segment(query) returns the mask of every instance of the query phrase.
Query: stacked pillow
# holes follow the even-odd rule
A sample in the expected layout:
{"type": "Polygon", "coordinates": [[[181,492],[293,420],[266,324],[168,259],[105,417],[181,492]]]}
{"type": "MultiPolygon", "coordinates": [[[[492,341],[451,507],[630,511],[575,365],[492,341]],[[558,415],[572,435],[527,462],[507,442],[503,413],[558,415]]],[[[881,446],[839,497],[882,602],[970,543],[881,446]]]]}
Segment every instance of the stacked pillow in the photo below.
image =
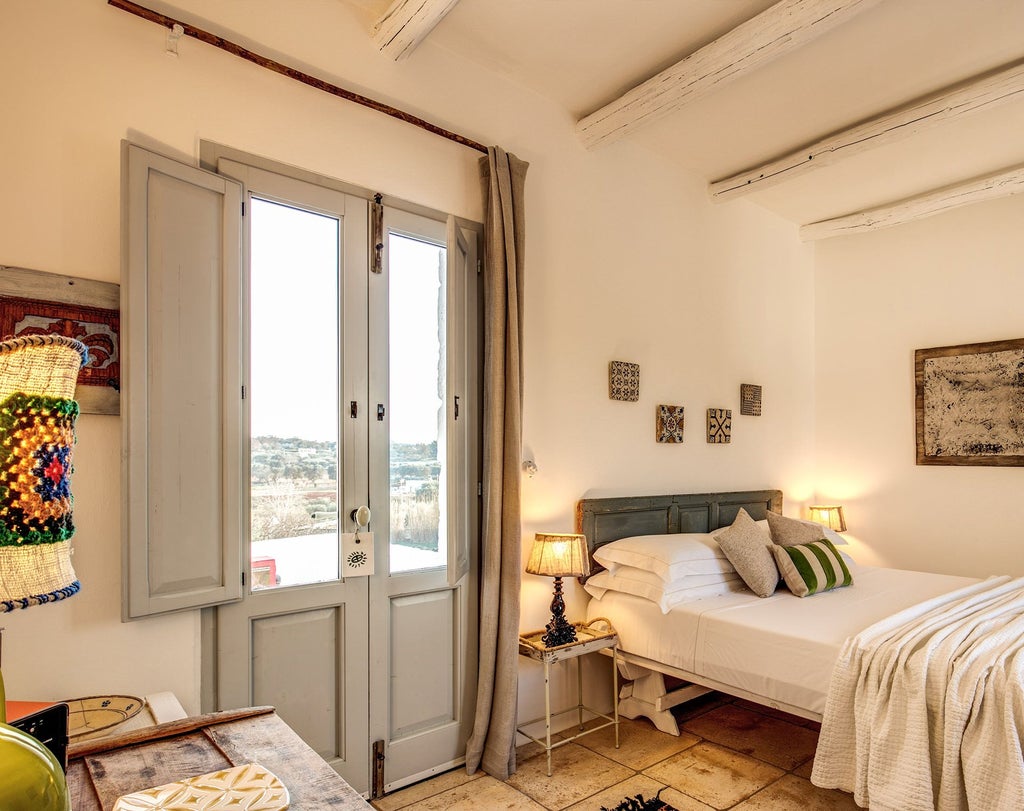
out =
{"type": "Polygon", "coordinates": [[[700,533],[681,533],[624,538],[601,547],[594,554],[594,560],[607,569],[590,577],[583,588],[599,600],[608,590],[619,591],[648,599],[658,604],[664,614],[680,603],[739,590],[743,587],[742,580],[717,543],[714,534],[700,533]]]}
{"type": "Polygon", "coordinates": [[[618,591],[654,601],[665,614],[678,604],[748,588],[761,597],[770,597],[776,590],[781,578],[792,593],[802,597],[853,583],[847,559],[836,549],[836,544],[846,544],[841,536],[815,522],[789,518],[769,512],[765,520],[755,521],[741,508],[732,525],[707,533],[685,533],[628,537],[601,546],[593,553],[594,560],[605,568],[589,578],[583,587],[594,597],[600,600],[607,591],[618,591]]]}
{"type": "MultiPolygon", "coordinates": [[[[792,594],[802,597],[852,584],[852,576],[846,562],[826,533],[836,534],[814,522],[792,519],[770,512],[766,516],[770,535],[766,543],[761,527],[741,508],[733,524],[716,538],[728,558],[749,588],[761,597],[772,596],[777,586],[780,574],[792,594]]],[[[840,543],[846,543],[836,535],[840,543]]]]}

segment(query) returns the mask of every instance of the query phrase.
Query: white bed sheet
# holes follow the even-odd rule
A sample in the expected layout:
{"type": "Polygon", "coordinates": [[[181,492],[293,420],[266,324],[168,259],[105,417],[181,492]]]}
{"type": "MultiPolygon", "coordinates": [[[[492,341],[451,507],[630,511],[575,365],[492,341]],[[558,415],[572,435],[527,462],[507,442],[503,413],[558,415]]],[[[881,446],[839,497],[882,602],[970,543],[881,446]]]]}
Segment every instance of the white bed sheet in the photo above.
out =
{"type": "Polygon", "coordinates": [[[707,598],[677,606],[665,615],[654,602],[612,591],[588,603],[588,618],[607,617],[619,633],[621,650],[700,676],[820,715],[823,711],[833,665],[844,641],[873,623],[921,601],[979,581],[973,578],[864,566],[856,566],[853,585],[805,598],[797,598],[782,586],[771,598],[761,598],[748,591],[707,598]]]}

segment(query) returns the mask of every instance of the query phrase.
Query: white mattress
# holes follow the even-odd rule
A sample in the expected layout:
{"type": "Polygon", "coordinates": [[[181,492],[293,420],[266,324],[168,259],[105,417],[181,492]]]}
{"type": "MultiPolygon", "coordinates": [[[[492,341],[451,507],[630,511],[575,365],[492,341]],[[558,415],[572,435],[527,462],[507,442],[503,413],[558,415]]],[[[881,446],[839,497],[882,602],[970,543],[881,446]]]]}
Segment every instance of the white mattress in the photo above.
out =
{"type": "Polygon", "coordinates": [[[675,607],[666,615],[651,601],[611,591],[599,599],[590,600],[587,618],[607,617],[619,633],[621,650],[772,700],[822,714],[833,664],[845,639],[881,619],[918,602],[978,581],[972,578],[863,566],[856,567],[852,586],[798,599],[782,586],[771,598],[760,598],[748,591],[707,598],[675,607]]]}

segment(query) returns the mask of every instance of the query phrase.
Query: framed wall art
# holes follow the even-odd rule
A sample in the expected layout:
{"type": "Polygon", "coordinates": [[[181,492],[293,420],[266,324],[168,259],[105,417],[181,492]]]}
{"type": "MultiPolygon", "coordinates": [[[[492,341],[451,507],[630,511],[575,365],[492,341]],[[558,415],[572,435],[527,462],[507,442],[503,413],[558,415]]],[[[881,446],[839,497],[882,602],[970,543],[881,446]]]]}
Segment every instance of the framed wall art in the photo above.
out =
{"type": "Polygon", "coordinates": [[[762,392],[762,386],[754,384],[741,384],[740,389],[740,414],[748,416],[761,416],[762,392]]]}
{"type": "Polygon", "coordinates": [[[731,409],[721,409],[709,408],[707,411],[707,442],[711,444],[727,444],[731,442],[731,429],[732,413],[731,409]]]}
{"type": "Polygon", "coordinates": [[[1024,466],[1024,339],[920,349],[915,351],[917,465],[961,465],[1024,466]]]}
{"type": "Polygon", "coordinates": [[[89,359],[79,375],[75,396],[82,414],[120,414],[120,290],[117,284],[60,275],[22,268],[0,266],[0,338],[36,334],[58,334],[77,339],[88,346],[89,359]]]}
{"type": "Polygon", "coordinates": [[[658,405],[656,419],[656,441],[659,443],[678,444],[683,442],[684,418],[684,406],[658,405]]]}
{"type": "Polygon", "coordinates": [[[610,361],[609,366],[609,398],[614,400],[634,402],[639,400],[640,386],[640,368],[639,364],[621,361],[610,361]]]}

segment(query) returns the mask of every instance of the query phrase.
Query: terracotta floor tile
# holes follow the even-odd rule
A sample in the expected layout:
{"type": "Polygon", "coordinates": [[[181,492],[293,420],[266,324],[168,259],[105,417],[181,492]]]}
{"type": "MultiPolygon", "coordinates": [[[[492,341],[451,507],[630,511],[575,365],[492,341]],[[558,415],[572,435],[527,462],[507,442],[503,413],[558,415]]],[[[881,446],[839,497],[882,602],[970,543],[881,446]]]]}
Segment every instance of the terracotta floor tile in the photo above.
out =
{"type": "Polygon", "coordinates": [[[797,776],[802,777],[809,780],[813,766],[813,757],[792,771],[793,774],[797,776]]]}
{"type": "Polygon", "coordinates": [[[569,807],[566,811],[596,811],[602,807],[613,808],[626,798],[642,795],[645,800],[649,800],[657,796],[659,791],[664,788],[663,784],[643,775],[636,774],[624,781],[616,784],[585,799],[569,807]]]}
{"type": "Polygon", "coordinates": [[[544,811],[544,807],[538,804],[506,783],[499,781],[492,777],[485,775],[479,779],[474,780],[404,807],[402,811],[483,811],[544,811]]]}
{"type": "Polygon", "coordinates": [[[813,756],[817,743],[818,734],[807,728],[773,716],[749,710],[738,704],[729,704],[717,708],[687,722],[683,727],[686,731],[744,754],[750,755],[789,771],[813,756]]]}
{"type": "Polygon", "coordinates": [[[483,772],[478,771],[473,775],[468,775],[464,766],[418,783],[376,800],[372,804],[380,811],[396,811],[426,798],[478,779],[484,776],[483,772]]]}
{"type": "Polygon", "coordinates": [[[569,743],[552,751],[552,777],[546,775],[546,758],[543,751],[518,763],[517,770],[507,781],[508,785],[528,795],[550,811],[559,811],[632,776],[633,771],[575,743],[569,743]]]}
{"type": "Polygon", "coordinates": [[[606,728],[584,736],[576,743],[635,770],[641,770],[699,742],[700,738],[683,731],[679,737],[658,731],[647,719],[621,720],[619,732],[620,746],[615,748],[613,727],[606,728]]]}
{"type": "Polygon", "coordinates": [[[717,811],[712,807],[671,787],[668,787],[660,793],[659,798],[678,811],[717,811]]]}
{"type": "Polygon", "coordinates": [[[704,714],[716,708],[736,701],[732,696],[713,691],[704,695],[676,706],[670,710],[680,725],[689,720],[704,714]]]}
{"type": "Polygon", "coordinates": [[[717,809],[726,809],[745,799],[783,775],[782,770],[761,761],[707,742],[702,742],[644,770],[645,774],[717,809]]]}
{"type": "Polygon", "coordinates": [[[735,703],[739,706],[786,721],[801,726],[808,728],[820,733],[821,726],[820,722],[798,716],[744,699],[737,699],[735,703]]]}
{"type": "Polygon", "coordinates": [[[783,811],[787,809],[800,809],[800,811],[860,811],[854,800],[852,795],[841,791],[821,789],[813,785],[807,780],[793,775],[786,775],[735,807],[734,811],[783,811]]]}

